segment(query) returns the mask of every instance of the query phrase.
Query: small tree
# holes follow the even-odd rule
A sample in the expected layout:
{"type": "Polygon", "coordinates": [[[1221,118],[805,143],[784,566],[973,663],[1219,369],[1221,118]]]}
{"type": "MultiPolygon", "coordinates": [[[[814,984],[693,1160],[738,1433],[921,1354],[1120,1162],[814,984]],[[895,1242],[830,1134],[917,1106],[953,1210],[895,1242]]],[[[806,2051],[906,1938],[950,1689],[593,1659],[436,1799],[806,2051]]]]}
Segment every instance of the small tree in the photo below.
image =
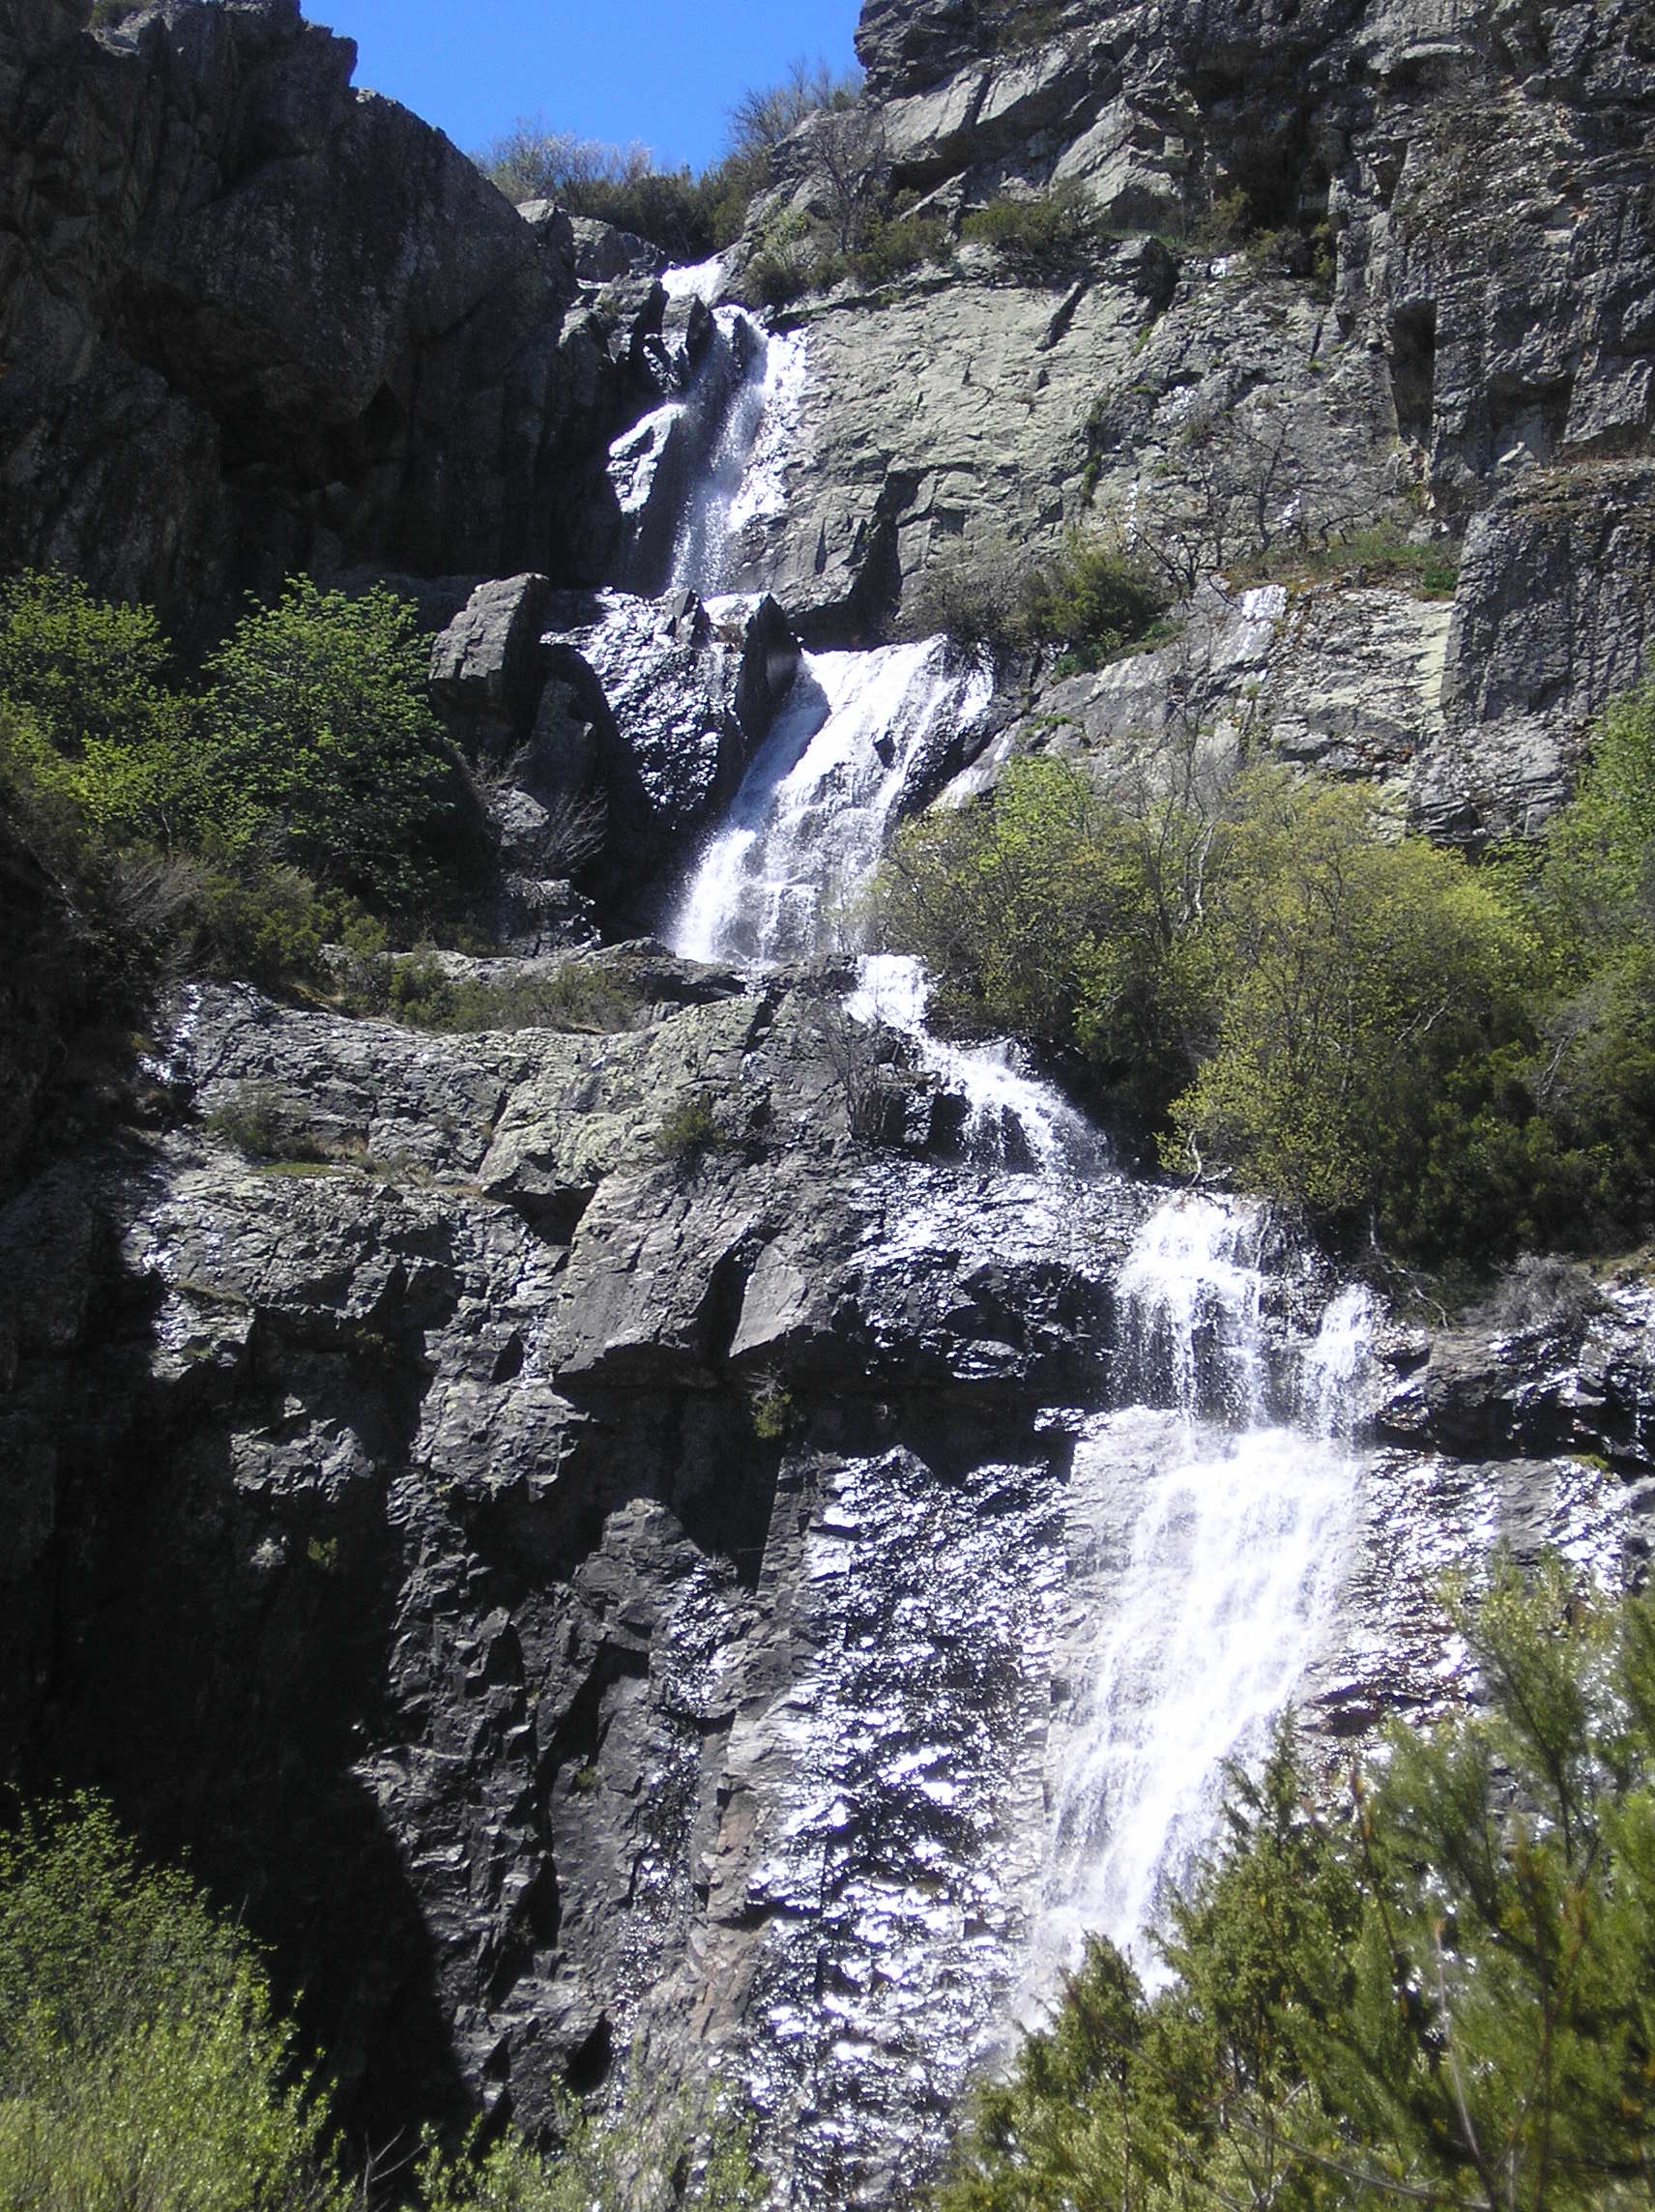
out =
{"type": "Polygon", "coordinates": [[[327,2142],[325,2108],[307,2072],[294,2073],[292,2033],[274,2012],[261,1962],[247,1938],[216,1919],[189,1878],[145,1868],[103,1806],[84,1799],[25,1823],[0,1843],[0,2202],[40,2212],[79,2212],[103,2206],[172,2212],[343,2212],[350,2201],[327,2142]]]}
{"type": "Polygon", "coordinates": [[[443,897],[465,828],[456,800],[461,781],[445,741],[424,701],[424,661],[413,607],[380,588],[357,598],[321,592],[308,578],[294,578],[276,606],[251,610],[207,666],[212,687],[203,705],[215,817],[232,850],[274,845],[317,879],[392,915],[414,917],[443,897]]]}
{"type": "Polygon", "coordinates": [[[887,168],[883,112],[872,103],[860,102],[826,109],[813,120],[802,140],[805,174],[826,204],[840,254],[856,252],[885,187],[887,168]]]}

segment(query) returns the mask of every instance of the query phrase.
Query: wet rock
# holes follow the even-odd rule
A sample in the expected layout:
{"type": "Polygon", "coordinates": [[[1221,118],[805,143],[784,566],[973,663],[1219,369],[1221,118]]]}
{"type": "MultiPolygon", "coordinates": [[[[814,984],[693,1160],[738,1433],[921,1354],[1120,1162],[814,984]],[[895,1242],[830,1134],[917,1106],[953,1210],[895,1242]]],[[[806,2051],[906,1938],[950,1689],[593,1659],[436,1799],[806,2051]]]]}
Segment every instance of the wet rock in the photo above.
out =
{"type": "Polygon", "coordinates": [[[1655,1435],[1655,1308],[1643,1289],[1603,1290],[1582,1270],[1561,1261],[1533,1261],[1517,1268],[1496,1302],[1460,1327],[1434,1336],[1428,1360],[1384,1401],[1376,1417],[1380,1435],[1463,1457],[1583,1453],[1630,1473],[1647,1469],[1655,1435]]]}
{"type": "Polygon", "coordinates": [[[693,594],[653,602],[607,595],[597,610],[600,619],[562,633],[564,650],[579,661],[554,663],[595,684],[601,704],[593,740],[574,740],[562,700],[541,709],[548,725],[536,733],[535,758],[544,760],[557,748],[561,775],[580,775],[603,778],[616,811],[626,823],[626,863],[648,869],[683,846],[732,795],[798,671],[799,649],[782,610],[769,598],[721,614],[717,621],[693,594]]]}

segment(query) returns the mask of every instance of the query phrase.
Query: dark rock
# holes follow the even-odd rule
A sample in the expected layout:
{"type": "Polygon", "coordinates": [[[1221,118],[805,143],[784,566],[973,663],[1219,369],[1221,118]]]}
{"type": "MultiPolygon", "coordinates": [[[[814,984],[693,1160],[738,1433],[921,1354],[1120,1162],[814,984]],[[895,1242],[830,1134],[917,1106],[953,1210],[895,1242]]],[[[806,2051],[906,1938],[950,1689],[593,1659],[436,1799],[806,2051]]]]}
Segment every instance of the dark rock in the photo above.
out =
{"type": "Polygon", "coordinates": [[[528,574],[486,582],[477,588],[462,610],[432,644],[429,679],[433,700],[447,714],[452,727],[475,741],[492,738],[495,745],[529,730],[538,704],[543,679],[540,639],[550,586],[544,575],[528,574]]]}
{"type": "Polygon", "coordinates": [[[365,561],[430,571],[569,568],[606,498],[598,456],[627,399],[612,374],[595,374],[583,326],[566,326],[573,273],[445,138],[390,102],[350,91],[355,50],[276,0],[228,7],[166,0],[102,40],[71,36],[84,9],[15,8],[0,29],[7,54],[37,58],[50,44],[51,68],[0,74],[6,230],[16,243],[0,264],[0,348],[9,363],[0,410],[9,489],[0,544],[7,559],[65,563],[108,591],[194,616],[202,599],[307,563],[365,561]]]}

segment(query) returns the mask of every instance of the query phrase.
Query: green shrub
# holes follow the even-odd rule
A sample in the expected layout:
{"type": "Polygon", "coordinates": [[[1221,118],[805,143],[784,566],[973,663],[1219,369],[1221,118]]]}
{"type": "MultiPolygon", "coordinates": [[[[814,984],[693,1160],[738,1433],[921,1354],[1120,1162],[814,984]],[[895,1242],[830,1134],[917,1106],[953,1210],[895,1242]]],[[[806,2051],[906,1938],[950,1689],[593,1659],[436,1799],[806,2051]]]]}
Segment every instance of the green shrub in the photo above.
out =
{"type": "Polygon", "coordinates": [[[1145,568],[1114,539],[1072,531],[1057,553],[1036,560],[1010,546],[980,549],[958,560],[938,559],[924,576],[908,624],[918,635],[944,631],[960,647],[983,647],[1005,656],[1052,644],[1063,648],[1069,668],[1094,669],[1125,650],[1158,635],[1167,605],[1166,594],[1145,568]]]}
{"type": "Polygon", "coordinates": [[[456,1033],[532,1028],[607,1034],[635,1026],[643,1009],[639,998],[620,974],[600,963],[571,959],[530,971],[508,967],[499,975],[450,976],[429,952],[400,958],[375,954],[354,963],[342,995],[351,1011],[383,1013],[411,1027],[456,1033]]]}
{"type": "Polygon", "coordinates": [[[1284,541],[1233,567],[1234,581],[1277,581],[1311,584],[1334,580],[1355,573],[1366,580],[1398,580],[1410,584],[1418,597],[1452,598],[1456,593],[1462,547],[1460,541],[1442,538],[1415,543],[1397,522],[1383,521],[1336,535],[1318,544],[1284,541]]]}
{"type": "Polygon", "coordinates": [[[1120,1109],[1153,1123],[1192,1070],[1206,1016],[1199,923],[1222,795],[1205,788],[1196,762],[1153,759],[1131,800],[1107,798],[1084,771],[1055,760],[1024,759],[1009,764],[990,804],[922,816],[900,830],[875,886],[872,924],[884,943],[923,955],[934,979],[936,1019],[963,1030],[1009,1032],[1045,1046],[1087,1053],[1100,1084],[1120,1109]]]}
{"type": "Polygon", "coordinates": [[[237,1085],[231,1094],[208,1116],[206,1125],[211,1133],[255,1161],[311,1162],[323,1157],[301,1109],[273,1083],[254,1081],[237,1085]]]}
{"type": "Polygon", "coordinates": [[[911,215],[869,224],[851,263],[857,278],[866,286],[886,283],[929,264],[945,264],[952,256],[953,247],[945,226],[940,218],[911,215]]]}
{"type": "MultiPolygon", "coordinates": [[[[1218,1032],[1193,1084],[1171,1104],[1173,1165],[1224,1163],[1251,1186],[1333,1216],[1372,1209],[1400,1221],[1419,1181],[1422,1140],[1449,1077],[1527,1033],[1528,994],[1540,968],[1533,935],[1466,861],[1418,838],[1400,837],[1372,793],[1268,771],[1244,777],[1234,797],[1224,877],[1210,918],[1218,1032]]],[[[1417,1240],[1432,1227],[1415,1217],[1409,1225],[1417,1240]]]]}
{"type": "Polygon", "coordinates": [[[293,578],[276,607],[252,607],[206,667],[211,686],[204,703],[204,741],[214,823],[231,850],[261,849],[276,838],[286,856],[320,884],[340,889],[383,914],[407,920],[452,900],[466,826],[456,800],[456,765],[424,699],[425,660],[413,607],[379,588],[356,598],[321,592],[308,578],[293,578]]]}
{"type": "Polygon", "coordinates": [[[56,571],[27,571],[0,580],[0,698],[32,715],[43,733],[63,755],[77,759],[89,744],[140,748],[166,729],[177,710],[160,683],[168,655],[151,610],[112,605],[96,599],[80,580],[56,571]]]}
{"type": "Polygon", "coordinates": [[[963,241],[989,247],[1015,271],[1043,281],[1056,281],[1089,266],[1109,233],[1088,189],[1068,179],[1042,193],[1025,198],[1001,196],[967,214],[960,226],[963,241]]]}
{"type": "MultiPolygon", "coordinates": [[[[445,2158],[428,2139],[415,2177],[423,2212],[755,2212],[768,2198],[765,2177],[752,2157],[750,2121],[716,2088],[698,2106],[684,2096],[653,2108],[636,2092],[619,2115],[602,2120],[587,2115],[567,2094],[559,2099],[560,2148],[548,2157],[508,2139],[480,2153],[473,2142],[457,2159],[445,2158]]],[[[577,1790],[595,1786],[595,1772],[588,1785],[584,1768],[576,1778],[577,1790]]]]}
{"type": "Polygon", "coordinates": [[[708,1151],[722,1148],[728,1142],[715,1118],[710,1098],[701,1091],[687,1092],[667,1111],[657,1127],[653,1141],[656,1151],[682,1175],[694,1169],[708,1151]]]}
{"type": "Polygon", "coordinates": [[[217,1920],[188,1877],[144,1867],[102,1805],[79,1798],[0,1837],[0,2202],[20,2212],[344,2212],[349,2199],[327,2139],[325,2109],[312,2075],[297,2064],[291,2032],[274,2012],[261,1961],[246,1936],[217,1920]]]}
{"type": "Polygon", "coordinates": [[[1371,793],[1264,769],[1234,778],[1198,742],[1114,756],[1107,792],[1083,768],[1033,759],[1011,764],[990,805],[924,817],[900,832],[880,877],[873,913],[884,941],[925,957],[937,979],[936,1015],[962,1028],[1002,1030],[1083,1056],[1114,1110],[1162,1136],[1171,1166],[1224,1172],[1336,1224],[1377,1217],[1404,1249],[1437,1258],[1491,1233],[1506,1248],[1535,1208],[1508,1210],[1519,1159],[1493,1140],[1497,1126],[1536,1171],[1544,1154],[1531,1132],[1535,994],[1548,971],[1535,932],[1495,881],[1398,829],[1371,793]]]}

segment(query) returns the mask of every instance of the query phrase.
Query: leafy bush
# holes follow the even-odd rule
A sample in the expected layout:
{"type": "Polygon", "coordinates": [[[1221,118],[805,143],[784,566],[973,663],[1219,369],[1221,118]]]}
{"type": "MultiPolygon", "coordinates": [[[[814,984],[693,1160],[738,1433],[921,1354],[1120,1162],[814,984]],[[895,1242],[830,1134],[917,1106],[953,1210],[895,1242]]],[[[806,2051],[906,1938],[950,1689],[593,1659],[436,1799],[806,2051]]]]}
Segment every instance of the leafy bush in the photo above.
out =
{"type": "Polygon", "coordinates": [[[957,645],[1009,655],[1054,644],[1064,649],[1070,667],[1091,669],[1156,634],[1167,606],[1166,594],[1138,559],[1112,538],[1075,532],[1056,554],[1034,561],[1010,546],[978,551],[956,561],[938,560],[924,577],[909,624],[918,635],[944,631],[957,645]]]}
{"type": "Polygon", "coordinates": [[[693,1171],[707,1151],[722,1148],[728,1141],[714,1115],[711,1100],[701,1091],[688,1092],[668,1109],[654,1132],[655,1150],[682,1174],[693,1171]]]}
{"type": "Polygon", "coordinates": [[[1010,764],[990,805],[920,816],[900,832],[876,885],[873,925],[886,943],[923,955],[935,981],[935,1018],[961,1030],[1011,1032],[1044,1046],[1086,1052],[1100,1084],[1118,1108],[1154,1122],[1193,1069],[1207,1024],[1199,931],[1221,795],[1195,753],[1150,762],[1133,793],[1106,797],[1086,772],[1059,761],[1025,759],[1010,764]]]}
{"type": "Polygon", "coordinates": [[[80,1798],[0,1837],[0,2201],[22,2212],[344,2212],[348,2198],[327,2139],[325,2110],[313,2074],[297,2064],[291,2032],[274,2013],[261,1962],[246,1936],[216,1919],[187,1877],[146,1869],[102,1805],[80,1798]]]}
{"type": "Polygon", "coordinates": [[[636,144],[624,148],[550,129],[542,118],[521,118],[472,160],[516,204],[551,198],[570,214],[608,222],[657,247],[674,262],[695,262],[733,243],[741,234],[752,201],[772,183],[771,157],[777,146],[813,112],[846,106],[854,100],[860,79],[836,75],[825,62],[794,61],[780,84],[744,91],[731,109],[724,154],[697,177],[686,167],[661,171],[648,149],[636,144]]]}
{"type": "MultiPolygon", "coordinates": [[[[561,2100],[559,2150],[548,2158],[509,2139],[480,2154],[474,2146],[450,2160],[428,2141],[415,2177],[424,2212],[756,2212],[767,2197],[764,2175],[752,2159],[750,2124],[715,2090],[698,2108],[683,2098],[653,2111],[637,2096],[618,2117],[600,2121],[583,2112],[571,2097],[561,2100]]],[[[595,1785],[595,1772],[587,1783],[584,1769],[575,1784],[582,1791],[595,1785]]]]}
{"type": "Polygon", "coordinates": [[[0,801],[61,878],[77,886],[89,941],[105,972],[122,974],[133,990],[164,967],[249,977],[268,984],[315,974],[323,940],[367,927],[363,900],[401,925],[455,909],[463,882],[487,871],[481,828],[451,754],[424,706],[424,669],[411,609],[382,591],[353,601],[296,579],[276,608],[251,610],[209,665],[207,689],[194,697],[162,687],[163,649],[149,612],[104,606],[73,578],[25,572],[0,585],[0,801]]]}
{"type": "Polygon", "coordinates": [[[1649,1994],[1655,1972],[1655,1604],[1647,1594],[1605,1613],[1553,1558],[1528,1584],[1503,1564],[1481,1605],[1457,1604],[1456,1620],[1477,1662],[1488,1707],[1429,1732],[1396,1724],[1341,1806],[1319,1808],[1289,1734],[1280,1737],[1260,1782],[1232,1775],[1221,1844],[1173,1915],[1162,1949],[1174,1978],[1152,2000],[1118,1953],[1094,1941],[1047,2028],[1026,2039],[1009,2078],[983,2087],[941,2200],[943,2212],[1031,2212],[1034,2207],[1124,2205],[1201,2212],[1392,2202],[1511,2208],[1615,2207],[1641,2190],[1655,2147],[1649,1994]]]}
{"type": "Polygon", "coordinates": [[[1171,1104],[1173,1165],[1219,1159],[1254,1187],[1297,1200],[1322,1214],[1356,1213],[1375,1206],[1399,1218],[1392,1197],[1417,1183],[1422,1141],[1448,1077],[1527,1033],[1527,994],[1538,970],[1534,939],[1493,888],[1458,857],[1402,836],[1371,793],[1264,771],[1237,785],[1210,936],[1219,1020],[1215,1039],[1193,1084],[1171,1104]]]}
{"type": "Polygon", "coordinates": [[[1552,1199],[1533,1090],[1536,1003],[1549,970],[1535,931],[1497,881],[1418,839],[1405,837],[1373,795],[1268,769],[1237,776],[1196,742],[1118,755],[1107,790],[1083,768],[1035,759],[1012,764],[990,805],[926,817],[902,830],[881,875],[874,915],[886,943],[923,955],[938,979],[937,1015],[961,1027],[1001,1029],[1082,1056],[1114,1110],[1161,1136],[1170,1165],[1228,1173],[1336,1224],[1378,1218],[1402,1247],[1437,1257],[1487,1236],[1490,1250],[1509,1244],[1552,1199]]]}
{"type": "MultiPolygon", "coordinates": [[[[0,2202],[11,2212],[344,2212],[368,2198],[342,2179],[317,2073],[302,2061],[289,2027],[275,2014],[260,1954],[240,1931],[216,1916],[186,1875],[146,1868],[102,1804],[81,1797],[0,1834],[0,2202]]],[[[615,2120],[588,2116],[571,2097],[562,2099],[558,2149],[541,2155],[511,2139],[448,2156],[427,2137],[418,2169],[385,2204],[419,2204],[424,2212],[749,2212],[765,2198],[746,2123],[717,2093],[650,2111],[635,2104],[615,2120]]],[[[337,1540],[310,1538],[306,1557],[319,1573],[337,1572],[337,1540]]]]}
{"type": "Polygon", "coordinates": [[[1365,580],[1402,580],[1411,585],[1419,597],[1451,599],[1456,592],[1462,548],[1458,540],[1437,538],[1418,544],[1395,522],[1380,522],[1336,535],[1320,543],[1281,542],[1234,566],[1235,581],[1276,581],[1317,583],[1357,573],[1365,580]]]}
{"type": "Polygon", "coordinates": [[[463,829],[453,758],[424,701],[424,658],[412,607],[381,588],[355,598],[321,592],[308,578],[294,578],[276,607],[250,609],[227,643],[210,660],[203,721],[213,821],[232,850],[267,847],[272,840],[320,884],[341,889],[387,916],[410,919],[450,900],[463,829]]]}
{"type": "Polygon", "coordinates": [[[1091,194],[1076,180],[1067,180],[1039,194],[1024,198],[1001,196],[967,214],[960,227],[964,242],[987,246],[1017,272],[1041,280],[1055,281],[1087,267],[1109,234],[1091,194]]]}
{"type": "Polygon", "coordinates": [[[19,573],[0,581],[0,698],[27,713],[49,742],[65,757],[79,758],[89,749],[112,744],[136,749],[169,730],[177,710],[161,684],[168,654],[151,610],[98,601],[77,578],[51,571],[19,573]]]}

